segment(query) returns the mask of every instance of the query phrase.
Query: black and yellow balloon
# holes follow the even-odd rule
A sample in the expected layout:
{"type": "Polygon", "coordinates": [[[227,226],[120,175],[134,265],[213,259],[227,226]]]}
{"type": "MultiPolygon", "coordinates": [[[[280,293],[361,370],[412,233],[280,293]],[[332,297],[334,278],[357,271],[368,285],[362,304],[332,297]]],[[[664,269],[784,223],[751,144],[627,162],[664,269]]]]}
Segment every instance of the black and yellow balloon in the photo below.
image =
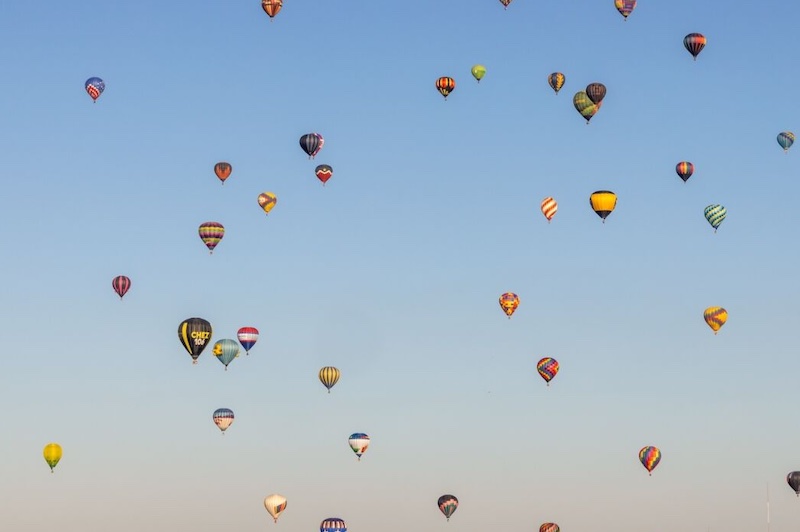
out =
{"type": "Polygon", "coordinates": [[[593,192],[590,197],[590,205],[597,215],[602,219],[604,223],[609,214],[615,209],[617,201],[617,196],[613,192],[605,190],[593,192]]]}
{"type": "Polygon", "coordinates": [[[193,360],[193,364],[197,364],[197,359],[205,348],[210,342],[212,335],[212,326],[207,320],[200,318],[194,317],[183,321],[179,326],[178,331],[179,340],[193,360]]]}
{"type": "Polygon", "coordinates": [[[340,371],[335,367],[327,366],[320,369],[319,374],[319,378],[322,384],[328,389],[328,393],[330,393],[330,389],[337,383],[340,377],[340,371]]]}

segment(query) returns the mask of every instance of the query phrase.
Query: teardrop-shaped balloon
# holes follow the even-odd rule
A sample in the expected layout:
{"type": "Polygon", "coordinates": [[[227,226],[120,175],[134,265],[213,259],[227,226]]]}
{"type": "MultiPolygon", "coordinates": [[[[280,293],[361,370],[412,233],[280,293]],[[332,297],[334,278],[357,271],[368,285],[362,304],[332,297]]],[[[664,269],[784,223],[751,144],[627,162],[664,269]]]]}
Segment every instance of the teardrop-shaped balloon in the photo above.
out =
{"type": "Polygon", "coordinates": [[[46,462],[50,468],[52,473],[54,469],[59,462],[62,457],[63,453],[62,448],[58,443],[48,443],[43,450],[43,456],[46,462]]]}
{"type": "Polygon", "coordinates": [[[304,134],[300,139],[300,143],[301,147],[312,160],[321,150],[324,144],[324,139],[320,134],[316,133],[304,134]]]}
{"type": "Polygon", "coordinates": [[[276,205],[277,199],[276,195],[270,192],[265,192],[258,195],[258,204],[267,215],[274,207],[276,205]]]}
{"type": "Polygon", "coordinates": [[[211,254],[223,237],[225,232],[225,229],[223,225],[217,222],[205,222],[199,226],[198,233],[201,239],[205,243],[211,254]]]}
{"type": "Polygon", "coordinates": [[[346,522],[340,518],[334,517],[330,517],[323,520],[320,525],[320,532],[347,532],[346,522]]]}
{"type": "Polygon", "coordinates": [[[275,17],[281,9],[283,0],[262,0],[262,8],[265,12],[271,19],[275,17]]]}
{"type": "Polygon", "coordinates": [[[212,416],[213,421],[223,434],[226,429],[233,423],[234,419],[234,415],[233,411],[227,408],[220,408],[215,410],[212,416]]]}
{"type": "Polygon", "coordinates": [[[639,455],[640,462],[647,470],[650,475],[652,472],[659,463],[661,459],[661,451],[657,447],[651,446],[646,446],[640,450],[639,455]]]}
{"type": "Polygon", "coordinates": [[[549,387],[549,382],[555,377],[559,370],[559,364],[557,360],[549,357],[544,357],[537,364],[537,371],[547,384],[549,387]]]}
{"type": "Polygon", "coordinates": [[[557,95],[563,86],[565,82],[565,75],[560,72],[553,72],[548,77],[548,83],[550,87],[554,90],[557,95]]]}
{"type": "Polygon", "coordinates": [[[500,2],[504,7],[505,8],[509,7],[507,6],[513,1],[511,0],[499,0],[500,2]]]}
{"type": "Polygon", "coordinates": [[[611,213],[615,209],[617,201],[617,196],[613,192],[605,190],[593,192],[590,197],[590,205],[599,217],[605,222],[605,220],[611,213]]]}
{"type": "Polygon", "coordinates": [[[437,79],[435,85],[437,89],[442,95],[446,100],[449,94],[454,90],[455,86],[455,80],[451,77],[444,76],[437,79]]]}
{"type": "Polygon", "coordinates": [[[264,506],[267,511],[273,518],[275,523],[277,523],[278,518],[287,507],[287,502],[286,498],[278,494],[274,494],[267,496],[264,500],[264,506]]]}
{"type": "Polygon", "coordinates": [[[591,102],[597,105],[601,103],[604,98],[606,94],[606,87],[601,83],[596,82],[588,84],[585,91],[587,96],[591,102]]]}
{"type": "Polygon", "coordinates": [[[227,178],[231,175],[232,171],[232,167],[229,163],[225,162],[219,162],[215,164],[214,169],[215,174],[222,183],[223,185],[227,178]]]}
{"type": "Polygon", "coordinates": [[[515,294],[511,292],[506,292],[501,295],[499,299],[499,303],[501,308],[510,320],[511,317],[518,307],[520,303],[519,297],[515,294]]]}
{"type": "Polygon", "coordinates": [[[638,0],[615,0],[615,7],[624,18],[624,20],[627,20],[627,17],[632,13],[636,6],[638,0]]]}
{"type": "Polygon", "coordinates": [[[788,474],[786,480],[790,487],[794,490],[798,497],[800,497],[800,471],[793,471],[788,474]]]}
{"type": "Polygon", "coordinates": [[[212,326],[207,320],[200,318],[194,317],[183,321],[179,326],[178,331],[178,336],[181,343],[192,358],[195,365],[198,358],[210,341],[212,336],[212,326]]]}
{"type": "Polygon", "coordinates": [[[709,224],[713,227],[716,233],[718,228],[727,216],[727,211],[725,207],[721,205],[715,204],[707,206],[704,210],[704,215],[709,224]]]}
{"type": "Polygon", "coordinates": [[[553,523],[545,523],[540,526],[539,532],[560,532],[560,528],[557,524],[553,523]]]}
{"type": "Polygon", "coordinates": [[[551,197],[548,197],[541,201],[541,210],[543,214],[549,223],[555,215],[557,211],[558,207],[557,203],[555,199],[551,197]]]}
{"type": "Polygon", "coordinates": [[[324,386],[328,389],[328,393],[330,393],[331,388],[337,383],[340,377],[340,371],[335,367],[327,366],[320,369],[319,374],[319,379],[324,386]]]}
{"type": "Polygon", "coordinates": [[[100,96],[104,91],[105,87],[105,83],[101,78],[97,77],[92,77],[87,79],[85,83],[85,89],[95,103],[100,96]]]}
{"type": "Polygon", "coordinates": [[[600,104],[593,103],[588,96],[585,91],[578,91],[573,98],[573,104],[577,111],[581,114],[588,124],[592,117],[596,114],[600,107],[600,104]]]}
{"type": "Polygon", "coordinates": [[[228,366],[239,353],[239,345],[237,341],[230,339],[221,339],[214,344],[212,352],[225,367],[226,372],[228,366]]]}
{"type": "Polygon", "coordinates": [[[676,172],[681,179],[685,182],[692,176],[694,171],[694,167],[693,163],[686,161],[681,161],[676,166],[676,172]]]}
{"type": "Polygon", "coordinates": [[[259,332],[257,328],[253,327],[241,327],[237,333],[237,338],[239,342],[245,350],[248,355],[250,350],[254,346],[257,341],[259,337],[259,332]]]}
{"type": "Polygon", "coordinates": [[[789,131],[785,131],[777,134],[777,141],[782,148],[787,152],[794,142],[796,138],[794,133],[789,131]]]}
{"type": "Polygon", "coordinates": [[[131,286],[131,281],[129,277],[122,275],[115,277],[112,281],[112,287],[121,300],[126,293],[127,293],[131,286]]]}
{"type": "Polygon", "coordinates": [[[446,494],[439,497],[437,501],[437,506],[447,519],[447,522],[454,513],[457,510],[459,503],[458,499],[453,495],[449,494],[446,494]]]}
{"type": "Polygon", "coordinates": [[[716,306],[706,308],[703,315],[705,321],[709,327],[713,330],[715,335],[727,321],[728,317],[728,313],[724,308],[716,306]]]}
{"type": "Polygon", "coordinates": [[[477,64],[471,68],[471,72],[474,78],[479,82],[486,75],[486,69],[483,65],[477,64]]]}
{"type": "Polygon", "coordinates": [[[706,45],[707,41],[706,37],[699,33],[691,33],[685,36],[683,43],[685,47],[693,57],[695,61],[697,57],[706,45]]]}
{"type": "Polygon", "coordinates": [[[332,177],[333,171],[332,167],[326,164],[322,164],[317,166],[315,170],[315,174],[317,178],[321,181],[324,186],[327,181],[332,177]]]}
{"type": "Polygon", "coordinates": [[[370,438],[367,434],[363,433],[354,433],[349,436],[348,442],[353,452],[357,455],[359,462],[361,457],[366,451],[369,446],[370,442],[370,438]]]}

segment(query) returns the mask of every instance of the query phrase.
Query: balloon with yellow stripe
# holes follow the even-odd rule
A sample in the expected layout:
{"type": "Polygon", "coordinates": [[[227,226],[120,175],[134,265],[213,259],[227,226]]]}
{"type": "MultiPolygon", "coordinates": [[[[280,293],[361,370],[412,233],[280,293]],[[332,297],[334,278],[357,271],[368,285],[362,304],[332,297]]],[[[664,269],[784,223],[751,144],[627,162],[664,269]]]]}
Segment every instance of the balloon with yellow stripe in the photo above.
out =
{"type": "Polygon", "coordinates": [[[615,193],[605,190],[597,191],[591,194],[590,199],[590,206],[601,219],[605,222],[605,220],[611,213],[615,209],[617,201],[617,197],[615,193]]]}
{"type": "Polygon", "coordinates": [[[328,393],[330,393],[330,389],[337,383],[340,377],[340,371],[335,367],[327,366],[320,369],[319,374],[319,378],[322,384],[328,389],[328,393]]]}
{"type": "Polygon", "coordinates": [[[704,318],[709,327],[713,330],[715,335],[726,322],[728,317],[727,311],[721,307],[713,306],[707,308],[704,312],[704,318]]]}

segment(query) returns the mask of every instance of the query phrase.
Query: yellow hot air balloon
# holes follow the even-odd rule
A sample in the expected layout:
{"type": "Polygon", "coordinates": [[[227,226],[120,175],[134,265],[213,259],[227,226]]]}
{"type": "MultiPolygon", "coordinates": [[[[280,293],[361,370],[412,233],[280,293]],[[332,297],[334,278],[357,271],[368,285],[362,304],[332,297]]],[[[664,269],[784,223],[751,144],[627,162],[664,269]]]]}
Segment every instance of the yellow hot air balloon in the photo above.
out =
{"type": "Polygon", "coordinates": [[[267,511],[273,518],[275,523],[277,523],[278,518],[286,508],[287,504],[286,498],[278,494],[273,494],[266,497],[264,501],[264,505],[267,511]]]}
{"type": "Polygon", "coordinates": [[[594,192],[590,197],[590,204],[593,210],[600,216],[604,223],[606,218],[615,208],[617,200],[617,195],[610,191],[604,190],[594,192]]]}
{"type": "Polygon", "coordinates": [[[520,301],[519,297],[515,294],[511,292],[508,292],[501,295],[499,299],[499,303],[502,309],[510,319],[513,313],[515,312],[519,305],[520,301]]]}
{"type": "Polygon", "coordinates": [[[320,369],[319,374],[319,378],[323,385],[328,389],[328,393],[330,393],[330,389],[337,383],[340,377],[340,371],[335,367],[327,366],[320,369]]]}
{"type": "Polygon", "coordinates": [[[258,204],[267,215],[274,207],[276,205],[277,199],[276,195],[270,192],[263,192],[258,197],[258,204]]]}
{"type": "Polygon", "coordinates": [[[50,467],[52,473],[54,469],[60,460],[62,456],[62,449],[60,445],[56,443],[49,443],[44,447],[43,454],[44,458],[47,463],[50,467]]]}
{"type": "Polygon", "coordinates": [[[704,312],[704,318],[709,327],[713,330],[715,335],[726,322],[728,315],[727,311],[721,307],[708,307],[704,312]]]}
{"type": "Polygon", "coordinates": [[[486,73],[486,69],[484,65],[477,64],[472,67],[471,72],[473,76],[479,83],[486,73]]]}

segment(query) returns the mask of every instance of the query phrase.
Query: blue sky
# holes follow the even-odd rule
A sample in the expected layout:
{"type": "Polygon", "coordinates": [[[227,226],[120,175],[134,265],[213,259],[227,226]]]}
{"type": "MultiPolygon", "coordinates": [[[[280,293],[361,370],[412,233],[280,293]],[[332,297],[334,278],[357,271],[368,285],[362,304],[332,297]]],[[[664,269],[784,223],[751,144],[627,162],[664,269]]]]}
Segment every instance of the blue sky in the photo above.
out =
{"type": "Polygon", "coordinates": [[[271,22],[257,1],[85,2],[20,2],[0,7],[3,65],[0,132],[5,151],[2,317],[6,358],[0,392],[12,414],[0,441],[0,528],[20,530],[258,530],[309,531],[330,515],[344,518],[352,531],[536,530],[542,522],[557,522],[564,531],[756,530],[766,526],[766,489],[770,489],[772,532],[797,530],[800,506],[784,475],[800,468],[794,394],[800,364],[796,355],[798,153],[783,154],[774,137],[782,130],[800,130],[791,96],[799,80],[786,40],[795,33],[800,6],[790,2],[743,2],[641,1],[626,23],[608,0],[581,3],[473,0],[362,3],[358,6],[290,0],[271,22]],[[195,367],[175,336],[179,322],[194,315],[212,321],[215,339],[234,338],[239,326],[259,327],[261,337],[249,356],[234,359],[227,372],[206,350],[195,367]],[[572,106],[572,94],[596,80],[609,88],[601,109],[588,127],[572,106]],[[604,188],[618,193],[618,206],[604,224],[589,208],[588,195],[604,188]],[[196,234],[199,223],[223,222],[227,234],[211,257],[196,234]],[[703,308],[725,306],[730,320],[716,337],[702,320],[703,308]],[[261,505],[265,495],[286,495],[289,506],[275,526],[261,505]],[[548,389],[534,369],[543,356],[558,358],[562,369],[548,389]],[[645,445],[658,445],[664,457],[650,478],[636,455],[645,445]],[[301,134],[322,133],[326,145],[313,162],[298,147],[301,134]],[[715,235],[701,213],[711,203],[725,204],[729,215],[715,235]],[[352,432],[367,432],[373,443],[359,464],[346,444],[352,432]],[[329,396],[315,375],[323,364],[340,367],[343,376],[329,396]],[[50,440],[62,444],[65,456],[52,476],[40,454],[50,440]],[[705,34],[709,42],[695,63],[681,43],[691,31],[705,34]],[[237,419],[222,437],[210,419],[219,406],[233,409],[237,419]],[[522,305],[509,321],[496,302],[505,290],[519,294],[522,305]],[[462,503],[448,524],[434,503],[447,492],[462,503]],[[82,85],[92,75],[105,79],[106,91],[94,105],[82,85]],[[118,274],[132,278],[132,288],[121,303],[109,283],[118,274]],[[445,102],[433,86],[442,75],[455,77],[456,90],[445,102]],[[554,221],[547,225],[538,205],[548,195],[560,202],[554,221]],[[255,201],[264,190],[276,193],[278,204],[266,218],[255,201]],[[230,161],[234,171],[223,187],[212,173],[215,162],[230,161]],[[673,169],[681,159],[695,163],[695,175],[684,184],[673,169]],[[567,82],[558,96],[545,83],[551,71],[565,72],[567,82]],[[319,163],[333,166],[334,176],[323,188],[312,172],[319,163]],[[476,62],[488,68],[480,85],[469,74],[476,62]]]}

